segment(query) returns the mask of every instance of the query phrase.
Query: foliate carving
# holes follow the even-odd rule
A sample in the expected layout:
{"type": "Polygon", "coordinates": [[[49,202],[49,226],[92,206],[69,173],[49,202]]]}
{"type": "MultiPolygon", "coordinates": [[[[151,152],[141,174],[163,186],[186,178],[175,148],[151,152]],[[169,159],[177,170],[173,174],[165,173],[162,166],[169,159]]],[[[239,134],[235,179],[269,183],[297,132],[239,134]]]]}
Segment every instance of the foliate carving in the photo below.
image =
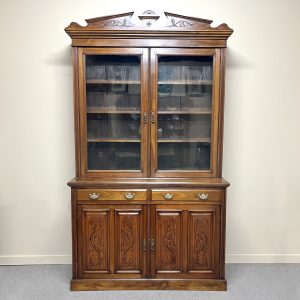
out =
{"type": "Polygon", "coordinates": [[[209,219],[207,218],[198,218],[195,222],[194,224],[195,228],[194,227],[195,237],[195,243],[193,257],[194,255],[194,261],[197,267],[200,268],[207,268],[208,266],[208,252],[209,230],[209,219]]]}
{"type": "Polygon", "coordinates": [[[125,217],[122,219],[121,226],[121,245],[120,249],[121,265],[124,267],[128,267],[132,266],[134,259],[135,255],[134,251],[135,241],[134,233],[135,223],[134,225],[135,220],[132,218],[125,217]]]}
{"type": "Polygon", "coordinates": [[[127,27],[132,27],[132,25],[130,24],[126,18],[123,19],[111,20],[103,25],[102,27],[106,26],[111,27],[120,27],[118,28],[127,27]]]}
{"type": "Polygon", "coordinates": [[[167,26],[170,27],[189,27],[193,26],[193,24],[185,20],[177,20],[177,21],[173,18],[171,18],[171,25],[167,26]]]}
{"type": "Polygon", "coordinates": [[[104,223],[103,218],[99,218],[99,216],[94,216],[96,217],[91,217],[88,223],[89,229],[89,234],[88,255],[88,267],[93,268],[99,268],[101,269],[105,267],[104,256],[104,223]]]}
{"type": "Polygon", "coordinates": [[[147,10],[143,12],[143,15],[155,15],[156,13],[152,10],[147,10]]]}
{"type": "Polygon", "coordinates": [[[175,218],[169,217],[171,218],[166,218],[163,222],[162,249],[162,260],[164,264],[165,267],[170,268],[176,268],[176,222],[175,218]]]}

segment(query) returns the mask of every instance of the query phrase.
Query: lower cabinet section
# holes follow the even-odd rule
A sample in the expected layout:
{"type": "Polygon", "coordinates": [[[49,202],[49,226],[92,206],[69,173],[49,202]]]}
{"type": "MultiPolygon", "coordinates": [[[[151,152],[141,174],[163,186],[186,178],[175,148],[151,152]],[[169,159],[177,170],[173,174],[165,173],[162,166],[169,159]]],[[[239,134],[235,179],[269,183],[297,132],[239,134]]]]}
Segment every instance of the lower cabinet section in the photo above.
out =
{"type": "MultiPolygon", "coordinates": [[[[77,226],[73,226],[74,268],[72,284],[72,289],[114,289],[123,288],[134,289],[134,282],[137,287],[164,289],[196,289],[223,290],[227,287],[224,277],[224,250],[223,246],[224,234],[224,210],[225,204],[223,194],[219,197],[210,201],[195,203],[194,199],[187,203],[180,201],[158,201],[154,202],[146,201],[109,201],[105,200],[95,201],[86,201],[84,197],[79,200],[74,192],[73,209],[77,226]]],[[[78,194],[83,195],[84,191],[78,194]]]]}
{"type": "Polygon", "coordinates": [[[146,215],[144,207],[140,205],[78,205],[78,249],[79,271],[79,276],[83,278],[112,278],[116,277],[127,278],[140,278],[145,275],[146,267],[146,252],[142,246],[143,242],[147,235],[146,226],[146,215]]]}

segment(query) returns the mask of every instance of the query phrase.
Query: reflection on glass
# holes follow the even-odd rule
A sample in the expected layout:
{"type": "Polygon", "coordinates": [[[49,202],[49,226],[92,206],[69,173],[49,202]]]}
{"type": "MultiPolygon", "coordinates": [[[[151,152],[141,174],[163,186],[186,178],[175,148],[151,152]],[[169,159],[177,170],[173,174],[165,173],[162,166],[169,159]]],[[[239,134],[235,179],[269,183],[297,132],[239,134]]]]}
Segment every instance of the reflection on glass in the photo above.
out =
{"type": "Polygon", "coordinates": [[[141,140],[140,125],[140,103],[141,99],[140,84],[140,58],[136,56],[104,55],[88,55],[86,58],[86,90],[87,116],[88,170],[140,170],[141,153],[140,138],[141,140]]]}
{"type": "Polygon", "coordinates": [[[198,56],[160,56],[158,62],[158,125],[157,129],[158,149],[158,170],[210,170],[211,132],[212,87],[213,71],[213,61],[212,57],[198,56]]]}
{"type": "Polygon", "coordinates": [[[210,166],[210,143],[173,143],[159,143],[158,152],[158,169],[161,170],[209,170],[210,166]]]}
{"type": "Polygon", "coordinates": [[[88,169],[91,170],[140,170],[140,143],[134,143],[106,142],[99,143],[89,142],[88,145],[88,169]]]}

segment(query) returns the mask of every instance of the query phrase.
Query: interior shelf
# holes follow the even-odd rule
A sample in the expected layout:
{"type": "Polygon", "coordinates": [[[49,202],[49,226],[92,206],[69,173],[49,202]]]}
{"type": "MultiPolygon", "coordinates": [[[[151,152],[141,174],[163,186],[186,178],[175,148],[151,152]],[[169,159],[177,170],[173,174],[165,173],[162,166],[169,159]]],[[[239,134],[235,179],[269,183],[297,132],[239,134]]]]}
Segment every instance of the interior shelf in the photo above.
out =
{"type": "Polygon", "coordinates": [[[158,81],[159,86],[160,85],[164,84],[179,85],[212,85],[212,80],[169,80],[165,81],[158,81]]]}
{"type": "Polygon", "coordinates": [[[129,139],[131,138],[127,139],[121,139],[105,138],[88,138],[87,142],[126,142],[137,143],[141,141],[140,139],[134,139],[136,138],[129,139]]]}
{"type": "Polygon", "coordinates": [[[167,139],[163,138],[165,139],[158,139],[158,142],[161,143],[182,143],[191,142],[195,142],[210,143],[211,141],[211,139],[209,138],[198,138],[182,139],[167,139]]]}
{"type": "Polygon", "coordinates": [[[85,83],[90,84],[135,84],[139,85],[140,83],[140,81],[138,80],[105,80],[93,79],[89,79],[85,81],[87,82],[85,83]]]}
{"type": "Polygon", "coordinates": [[[171,111],[170,110],[166,111],[158,111],[158,114],[197,114],[195,115],[200,114],[211,114],[211,110],[189,110],[181,111],[175,110],[171,111]]]}
{"type": "Polygon", "coordinates": [[[108,114],[138,114],[142,113],[140,111],[130,110],[109,110],[103,109],[96,107],[88,107],[87,109],[87,113],[91,113],[108,114]]]}

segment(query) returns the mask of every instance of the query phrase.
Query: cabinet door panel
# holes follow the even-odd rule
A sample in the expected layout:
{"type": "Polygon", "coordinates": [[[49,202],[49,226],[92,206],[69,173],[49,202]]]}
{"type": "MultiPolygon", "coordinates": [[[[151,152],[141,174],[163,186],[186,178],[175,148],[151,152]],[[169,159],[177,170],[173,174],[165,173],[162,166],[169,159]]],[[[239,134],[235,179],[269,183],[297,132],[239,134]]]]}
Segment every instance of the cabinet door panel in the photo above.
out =
{"type": "Polygon", "coordinates": [[[119,210],[119,209],[115,211],[115,269],[116,273],[126,273],[130,272],[135,273],[142,273],[142,260],[141,245],[142,243],[143,229],[142,210],[126,211],[128,210],[119,210]]]}
{"type": "Polygon", "coordinates": [[[154,273],[157,278],[175,277],[183,272],[182,265],[183,249],[183,245],[182,241],[183,237],[183,215],[182,210],[166,208],[160,206],[152,209],[152,214],[153,216],[151,220],[152,228],[152,232],[150,242],[150,246],[152,253],[152,259],[155,261],[152,265],[152,273],[154,273]],[[155,247],[151,247],[151,240],[154,239],[155,247]]]}
{"type": "Polygon", "coordinates": [[[109,209],[82,209],[82,246],[82,264],[83,270],[87,272],[109,273],[109,258],[108,253],[110,252],[108,240],[109,238],[109,209]]]}
{"type": "Polygon", "coordinates": [[[147,174],[148,123],[147,118],[147,99],[148,91],[146,78],[148,65],[148,49],[134,48],[129,49],[123,48],[86,48],[79,48],[79,109],[81,130],[79,135],[80,141],[80,153],[81,167],[79,171],[81,176],[101,177],[141,177],[147,174]]]}
{"type": "Polygon", "coordinates": [[[152,71],[151,84],[153,121],[151,125],[151,174],[155,177],[214,177],[217,173],[218,128],[219,98],[219,83],[220,53],[212,49],[179,49],[171,48],[167,49],[153,48],[151,52],[151,67],[152,71]]]}
{"type": "Polygon", "coordinates": [[[215,257],[216,251],[218,248],[218,240],[215,235],[216,227],[214,223],[215,221],[215,211],[205,211],[193,210],[188,212],[188,269],[189,273],[213,273],[216,262],[217,257],[215,257]],[[215,243],[217,248],[215,250],[215,243]]]}
{"type": "Polygon", "coordinates": [[[147,252],[143,250],[142,241],[147,238],[146,216],[146,209],[141,205],[78,205],[78,246],[79,276],[82,278],[140,278],[145,276],[147,264],[146,260],[147,252]]]}

